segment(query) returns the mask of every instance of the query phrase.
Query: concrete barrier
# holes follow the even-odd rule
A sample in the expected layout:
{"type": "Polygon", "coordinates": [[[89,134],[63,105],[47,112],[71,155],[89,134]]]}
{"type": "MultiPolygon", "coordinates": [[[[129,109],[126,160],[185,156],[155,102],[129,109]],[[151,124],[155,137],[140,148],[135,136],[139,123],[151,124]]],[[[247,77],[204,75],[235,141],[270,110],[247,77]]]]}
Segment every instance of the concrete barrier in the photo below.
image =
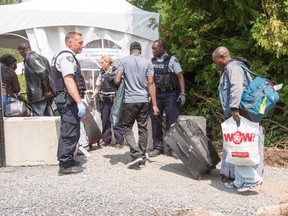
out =
{"type": "MultiPolygon", "coordinates": [[[[4,118],[5,147],[6,166],[42,165],[51,165],[58,164],[57,157],[58,142],[60,131],[60,116],[54,117],[24,117],[4,118]]],[[[206,135],[206,118],[199,116],[189,116],[181,115],[179,119],[190,119],[195,120],[206,135]]],[[[153,150],[153,142],[151,132],[151,122],[149,118],[148,127],[148,141],[147,150],[153,150]]],[[[101,120],[99,112],[92,112],[101,130],[102,130],[101,120]]],[[[139,137],[138,135],[137,124],[134,124],[133,129],[136,141],[139,137]]],[[[113,136],[111,143],[115,145],[115,140],[113,136]]]]}
{"type": "Polygon", "coordinates": [[[4,118],[5,147],[6,166],[11,166],[34,165],[49,165],[58,164],[57,157],[57,152],[58,140],[60,128],[60,117],[14,117],[12,118],[4,118]]]}
{"type": "MultiPolygon", "coordinates": [[[[204,117],[200,116],[194,116],[184,115],[180,115],[179,118],[181,120],[191,119],[197,123],[204,133],[205,135],[206,133],[206,120],[204,117]]],[[[151,131],[151,122],[149,117],[148,126],[148,139],[147,150],[153,150],[153,141],[151,131]]],[[[97,111],[93,111],[92,113],[101,130],[102,130],[102,127],[100,113],[97,111]]],[[[136,140],[138,140],[139,139],[137,126],[136,122],[133,127],[133,132],[136,140]]],[[[115,139],[112,131],[112,139],[111,143],[114,144],[115,144],[115,139]]],[[[127,144],[126,141],[127,140],[124,140],[124,144],[127,144]]]]}

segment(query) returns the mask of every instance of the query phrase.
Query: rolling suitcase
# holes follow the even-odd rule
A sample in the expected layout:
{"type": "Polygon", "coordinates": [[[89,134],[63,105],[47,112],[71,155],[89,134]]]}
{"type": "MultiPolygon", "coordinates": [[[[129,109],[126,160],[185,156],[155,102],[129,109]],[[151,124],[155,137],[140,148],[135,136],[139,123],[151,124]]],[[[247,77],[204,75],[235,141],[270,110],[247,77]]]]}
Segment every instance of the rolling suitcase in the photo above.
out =
{"type": "Polygon", "coordinates": [[[216,150],[211,141],[203,132],[196,122],[195,122],[190,119],[185,120],[179,120],[173,125],[171,125],[170,129],[166,133],[164,137],[164,141],[170,146],[185,166],[190,172],[194,179],[201,179],[202,174],[208,173],[212,170],[216,168],[216,166],[221,160],[216,150]]]}
{"type": "Polygon", "coordinates": [[[91,145],[95,143],[98,143],[99,145],[99,142],[102,138],[102,134],[100,129],[94,118],[89,109],[87,105],[87,104],[84,103],[86,107],[86,113],[81,118],[82,123],[83,123],[86,134],[86,137],[89,143],[89,145],[91,145]]]}
{"type": "MultiPolygon", "coordinates": [[[[225,150],[223,149],[222,161],[221,164],[220,175],[222,179],[223,182],[225,182],[229,179],[235,179],[234,168],[234,164],[228,163],[225,160],[227,154],[225,150]]],[[[262,176],[264,172],[264,140],[265,136],[263,127],[261,126],[260,125],[259,134],[259,143],[258,141],[260,158],[260,163],[254,166],[259,175],[262,176]]]]}

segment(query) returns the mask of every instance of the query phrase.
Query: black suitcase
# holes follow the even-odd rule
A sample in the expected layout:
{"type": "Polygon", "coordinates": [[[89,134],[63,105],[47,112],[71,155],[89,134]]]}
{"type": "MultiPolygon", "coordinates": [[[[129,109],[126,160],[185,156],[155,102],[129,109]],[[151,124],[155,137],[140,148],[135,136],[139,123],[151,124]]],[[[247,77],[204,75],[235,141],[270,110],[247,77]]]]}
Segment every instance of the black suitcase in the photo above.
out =
{"type": "Polygon", "coordinates": [[[84,103],[86,107],[86,113],[81,118],[81,120],[84,126],[86,132],[86,136],[90,146],[90,148],[92,144],[97,143],[99,144],[99,142],[102,138],[102,134],[100,129],[94,118],[89,109],[87,105],[87,104],[84,103]]]}
{"type": "Polygon", "coordinates": [[[179,158],[190,172],[194,179],[201,179],[202,174],[208,173],[212,170],[216,168],[216,166],[221,160],[216,150],[211,141],[203,132],[196,122],[190,119],[185,120],[179,120],[173,125],[171,125],[170,129],[166,133],[164,137],[165,142],[170,146],[179,158]]]}

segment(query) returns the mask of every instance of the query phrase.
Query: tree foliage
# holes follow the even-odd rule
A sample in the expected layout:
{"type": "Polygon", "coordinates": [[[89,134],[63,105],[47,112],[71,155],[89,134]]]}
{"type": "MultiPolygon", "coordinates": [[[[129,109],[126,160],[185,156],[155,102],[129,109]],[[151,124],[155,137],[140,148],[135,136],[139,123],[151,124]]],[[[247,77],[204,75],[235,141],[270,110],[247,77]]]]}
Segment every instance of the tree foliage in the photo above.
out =
{"type": "Polygon", "coordinates": [[[176,56],[179,60],[185,73],[189,95],[189,104],[181,110],[183,114],[201,115],[206,117],[208,128],[214,139],[219,138],[221,134],[219,124],[222,120],[218,97],[217,87],[221,71],[217,70],[211,59],[211,55],[214,49],[221,45],[226,46],[230,50],[232,57],[244,57],[250,61],[252,70],[258,74],[270,78],[275,84],[284,83],[284,87],[279,91],[281,100],[276,108],[263,122],[267,132],[268,143],[287,143],[287,125],[286,121],[288,112],[285,108],[287,107],[288,103],[285,99],[288,89],[286,85],[287,81],[288,69],[287,59],[288,55],[288,34],[287,30],[288,16],[288,0],[263,0],[259,1],[251,0],[212,0],[208,1],[194,0],[130,0],[130,2],[143,9],[158,12],[161,16],[161,22],[159,27],[160,37],[168,44],[168,51],[176,56]],[[214,127],[218,124],[218,128],[214,127]]]}
{"type": "Polygon", "coordinates": [[[19,0],[0,0],[0,5],[4,5],[11,4],[21,3],[23,1],[19,0]]]}

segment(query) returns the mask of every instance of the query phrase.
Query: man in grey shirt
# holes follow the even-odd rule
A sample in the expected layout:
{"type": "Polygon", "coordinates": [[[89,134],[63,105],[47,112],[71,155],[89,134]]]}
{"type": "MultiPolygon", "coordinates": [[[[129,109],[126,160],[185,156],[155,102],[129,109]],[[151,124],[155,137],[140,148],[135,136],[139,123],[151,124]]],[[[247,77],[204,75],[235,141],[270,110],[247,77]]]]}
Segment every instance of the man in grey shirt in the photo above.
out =
{"type": "Polygon", "coordinates": [[[119,60],[116,66],[116,74],[114,81],[118,86],[122,81],[125,85],[125,94],[123,103],[122,119],[121,123],[124,129],[124,135],[130,148],[130,154],[132,158],[131,162],[127,164],[127,169],[137,165],[142,168],[145,166],[146,157],[145,155],[147,146],[148,134],[147,126],[149,114],[149,97],[151,98],[153,111],[156,116],[159,112],[156,101],[156,93],[154,81],[154,74],[153,65],[145,58],[141,54],[141,45],[137,42],[130,43],[130,55],[119,60]],[[135,121],[137,121],[139,138],[139,144],[136,143],[132,129],[135,121]]]}

